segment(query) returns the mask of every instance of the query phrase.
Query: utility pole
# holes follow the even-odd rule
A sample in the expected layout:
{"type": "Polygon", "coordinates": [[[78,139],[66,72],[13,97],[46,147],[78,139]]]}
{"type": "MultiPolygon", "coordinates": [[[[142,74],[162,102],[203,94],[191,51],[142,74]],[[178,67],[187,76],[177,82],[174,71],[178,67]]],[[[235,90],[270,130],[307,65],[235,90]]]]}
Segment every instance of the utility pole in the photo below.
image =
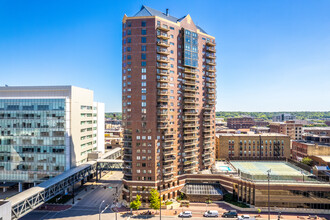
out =
{"type": "Polygon", "coordinates": [[[270,177],[271,169],[267,171],[268,175],[268,220],[270,220],[270,177]]]}

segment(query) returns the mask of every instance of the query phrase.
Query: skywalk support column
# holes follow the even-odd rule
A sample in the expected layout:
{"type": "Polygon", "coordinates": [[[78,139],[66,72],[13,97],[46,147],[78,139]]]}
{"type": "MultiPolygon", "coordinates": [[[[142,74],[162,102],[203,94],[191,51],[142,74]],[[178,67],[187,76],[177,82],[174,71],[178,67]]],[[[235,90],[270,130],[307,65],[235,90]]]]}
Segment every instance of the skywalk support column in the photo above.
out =
{"type": "Polygon", "coordinates": [[[19,182],[18,185],[18,192],[22,192],[22,182],[19,182]]]}

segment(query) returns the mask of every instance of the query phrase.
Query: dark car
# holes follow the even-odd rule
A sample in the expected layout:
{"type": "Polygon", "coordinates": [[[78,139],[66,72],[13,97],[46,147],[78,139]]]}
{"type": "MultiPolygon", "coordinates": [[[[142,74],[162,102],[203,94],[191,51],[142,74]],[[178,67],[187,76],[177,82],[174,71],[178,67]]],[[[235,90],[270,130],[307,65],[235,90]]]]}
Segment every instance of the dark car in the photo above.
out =
{"type": "Polygon", "coordinates": [[[237,218],[238,215],[236,210],[230,210],[230,211],[223,213],[222,217],[227,218],[237,218]]]}

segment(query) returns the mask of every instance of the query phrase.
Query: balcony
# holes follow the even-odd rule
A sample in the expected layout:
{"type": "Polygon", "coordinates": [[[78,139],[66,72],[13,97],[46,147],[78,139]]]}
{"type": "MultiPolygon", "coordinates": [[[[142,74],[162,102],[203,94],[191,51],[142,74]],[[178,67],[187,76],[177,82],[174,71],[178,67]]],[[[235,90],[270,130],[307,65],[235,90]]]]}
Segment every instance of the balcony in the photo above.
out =
{"type": "Polygon", "coordinates": [[[157,38],[165,39],[166,40],[170,39],[170,36],[166,33],[162,33],[164,32],[157,31],[157,38]]]}
{"type": "Polygon", "coordinates": [[[185,166],[190,166],[188,165],[194,164],[194,166],[197,162],[197,158],[192,158],[194,159],[186,160],[184,163],[185,166]]]}
{"type": "Polygon", "coordinates": [[[158,96],[157,98],[157,102],[168,102],[168,97],[166,96],[158,96]]]}
{"type": "Polygon", "coordinates": [[[196,81],[194,80],[183,80],[183,84],[187,85],[194,86],[196,85],[196,81]]]}
{"type": "Polygon", "coordinates": [[[199,119],[193,116],[189,116],[191,117],[184,117],[183,120],[185,122],[195,122],[199,120],[199,119]]]}
{"type": "Polygon", "coordinates": [[[208,47],[207,45],[206,50],[207,51],[215,53],[216,52],[215,47],[208,47]]]}
{"type": "Polygon", "coordinates": [[[168,111],[166,110],[160,110],[162,111],[157,111],[157,115],[168,115],[168,111]]]}
{"type": "Polygon", "coordinates": [[[216,82],[215,78],[211,78],[207,81],[210,82],[215,83],[216,82]]]}
{"type": "Polygon", "coordinates": [[[189,80],[195,80],[196,78],[197,77],[193,74],[184,74],[183,77],[185,79],[189,79],[187,80],[191,79],[189,80]]]}
{"type": "Polygon", "coordinates": [[[172,181],[174,179],[172,174],[171,176],[167,177],[163,177],[163,180],[166,182],[172,181]]]}
{"type": "Polygon", "coordinates": [[[189,158],[192,158],[197,157],[197,154],[193,152],[188,154],[187,154],[183,157],[187,159],[189,158]]]}
{"type": "Polygon", "coordinates": [[[199,131],[198,130],[194,129],[184,129],[184,134],[195,134],[199,131]]]}
{"type": "Polygon", "coordinates": [[[184,114],[185,116],[190,115],[196,116],[198,113],[195,111],[188,110],[190,111],[185,111],[184,114]]]}
{"type": "Polygon", "coordinates": [[[159,123],[157,127],[159,128],[157,129],[167,129],[168,128],[168,124],[166,123],[159,123]]]}
{"type": "Polygon", "coordinates": [[[163,155],[166,156],[174,155],[177,153],[173,150],[166,150],[164,151],[163,149],[163,155]]]}
{"type": "Polygon", "coordinates": [[[206,60],[206,64],[208,65],[215,66],[216,64],[216,62],[214,61],[206,60]]]}
{"type": "Polygon", "coordinates": [[[214,94],[215,94],[215,89],[207,89],[207,93],[214,94]]]}
{"type": "Polygon", "coordinates": [[[208,42],[207,40],[206,45],[213,46],[213,47],[217,45],[213,42],[209,41],[208,42]]]}
{"type": "Polygon", "coordinates": [[[166,63],[157,63],[157,68],[161,69],[165,69],[166,70],[170,69],[169,65],[166,63]]]}
{"type": "Polygon", "coordinates": [[[214,99],[209,99],[208,98],[207,103],[215,105],[213,104],[217,104],[216,103],[214,99]]]}
{"type": "Polygon", "coordinates": [[[214,68],[208,67],[207,66],[206,71],[211,72],[216,72],[216,69],[213,67],[214,68]]]}
{"type": "Polygon", "coordinates": [[[183,97],[195,97],[195,92],[189,92],[185,91],[183,95],[185,96],[183,97]]]}
{"type": "Polygon", "coordinates": [[[185,73],[189,73],[194,74],[198,72],[194,69],[188,68],[184,68],[183,72],[185,73]]]}
{"type": "Polygon", "coordinates": [[[174,156],[165,156],[164,159],[166,162],[171,161],[175,161],[176,159],[176,157],[174,156]]]}
{"type": "Polygon", "coordinates": [[[161,76],[163,77],[157,77],[157,81],[160,82],[164,82],[165,83],[169,82],[169,81],[168,77],[167,77],[161,76]]]}
{"type": "Polygon", "coordinates": [[[198,150],[195,146],[193,147],[188,147],[184,148],[184,152],[186,153],[199,151],[198,150]]]}
{"type": "Polygon", "coordinates": [[[162,116],[157,118],[158,122],[167,122],[168,121],[168,117],[166,116],[162,116]]]}
{"type": "Polygon", "coordinates": [[[206,53],[206,58],[209,59],[216,59],[216,56],[212,53],[206,53]]]}
{"type": "Polygon", "coordinates": [[[211,116],[212,113],[208,111],[206,111],[202,114],[204,115],[209,116],[211,116]]]}
{"type": "Polygon", "coordinates": [[[157,53],[161,54],[168,55],[170,54],[168,50],[163,48],[157,48],[157,53]]]}
{"type": "Polygon", "coordinates": [[[166,89],[170,88],[169,87],[168,83],[159,83],[158,85],[157,83],[157,88],[166,89]]]}
{"type": "Polygon", "coordinates": [[[197,103],[186,103],[184,106],[185,109],[196,109],[196,106],[199,104],[197,103]]]}
{"type": "MultiPolygon", "coordinates": [[[[198,142],[196,141],[185,141],[184,144],[184,146],[194,146],[198,144],[198,142]]],[[[194,138],[194,139],[198,139],[196,138],[198,137],[194,138]]]]}
{"type": "Polygon", "coordinates": [[[159,30],[166,31],[166,32],[170,31],[169,27],[166,25],[157,25],[157,29],[159,30]]]}
{"type": "Polygon", "coordinates": [[[166,142],[172,142],[176,139],[173,137],[167,137],[169,138],[164,138],[166,139],[162,141],[166,142]]]}
{"type": "Polygon", "coordinates": [[[162,96],[168,96],[169,95],[168,91],[164,90],[166,91],[162,90],[158,90],[157,95],[162,96]]]}
{"type": "Polygon", "coordinates": [[[215,73],[207,72],[206,75],[207,76],[211,78],[212,77],[213,78],[217,75],[215,73]]]}
{"type": "Polygon", "coordinates": [[[171,45],[167,42],[162,40],[158,40],[160,41],[157,41],[157,46],[168,47],[171,45]]]}
{"type": "Polygon", "coordinates": [[[184,103],[191,103],[195,104],[196,102],[197,101],[193,98],[184,98],[184,103]]]}
{"type": "Polygon", "coordinates": [[[163,168],[166,169],[173,168],[174,167],[174,163],[165,163],[164,165],[163,163],[163,168]]]}
{"type": "Polygon", "coordinates": [[[197,90],[198,89],[194,87],[184,86],[183,89],[185,91],[192,92],[196,92],[197,90]]]}
{"type": "Polygon", "coordinates": [[[158,69],[157,72],[158,75],[163,76],[168,76],[169,75],[168,70],[160,69],[158,69]]]}
{"type": "Polygon", "coordinates": [[[203,123],[203,126],[206,127],[210,127],[211,125],[211,123],[203,123]]]}
{"type": "Polygon", "coordinates": [[[204,133],[204,138],[212,138],[214,136],[211,134],[206,133],[205,135],[204,133]]]}
{"type": "Polygon", "coordinates": [[[212,149],[212,146],[208,143],[204,143],[204,147],[202,147],[206,150],[207,149],[212,149]]]}
{"type": "Polygon", "coordinates": [[[186,128],[193,128],[197,127],[197,124],[193,123],[184,123],[183,127],[186,128]]]}
{"type": "Polygon", "coordinates": [[[168,107],[168,105],[157,105],[157,108],[163,109],[167,109],[168,107]]]}
{"type": "Polygon", "coordinates": [[[168,131],[164,133],[165,136],[176,135],[176,132],[174,131],[168,131]]]}
{"type": "Polygon", "coordinates": [[[168,58],[163,56],[157,56],[157,61],[160,62],[169,63],[170,62],[168,58]]]}

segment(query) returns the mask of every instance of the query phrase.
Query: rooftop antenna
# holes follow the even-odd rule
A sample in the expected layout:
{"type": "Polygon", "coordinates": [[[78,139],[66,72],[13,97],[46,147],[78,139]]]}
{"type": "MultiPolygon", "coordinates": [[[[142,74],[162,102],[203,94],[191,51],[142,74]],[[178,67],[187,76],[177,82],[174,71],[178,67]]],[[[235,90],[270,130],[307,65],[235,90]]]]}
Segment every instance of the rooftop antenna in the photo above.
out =
{"type": "Polygon", "coordinates": [[[169,9],[166,9],[166,16],[169,16],[169,9]]]}

